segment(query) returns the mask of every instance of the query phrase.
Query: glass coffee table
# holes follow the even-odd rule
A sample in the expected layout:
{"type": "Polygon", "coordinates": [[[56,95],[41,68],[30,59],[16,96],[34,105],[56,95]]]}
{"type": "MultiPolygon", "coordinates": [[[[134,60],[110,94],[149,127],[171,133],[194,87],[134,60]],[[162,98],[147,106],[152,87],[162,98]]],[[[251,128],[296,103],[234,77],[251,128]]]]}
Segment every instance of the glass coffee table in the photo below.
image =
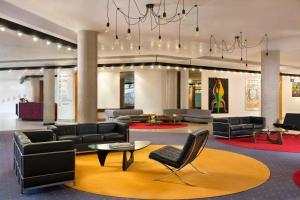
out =
{"type": "Polygon", "coordinates": [[[253,140],[255,144],[256,142],[256,135],[263,133],[267,134],[267,140],[272,143],[275,144],[283,144],[283,133],[284,135],[287,131],[287,130],[280,128],[273,128],[269,129],[261,129],[254,131],[252,137],[253,135],[253,140]],[[271,133],[277,134],[277,138],[275,139],[273,139],[270,137],[271,133]]]}
{"type": "Polygon", "coordinates": [[[99,161],[101,166],[104,166],[107,155],[111,152],[123,152],[122,168],[125,172],[132,163],[133,163],[134,159],[134,151],[140,150],[150,145],[152,143],[149,141],[133,141],[135,142],[117,143],[97,144],[92,144],[88,146],[89,148],[93,150],[97,150],[97,153],[99,161]],[[130,158],[128,160],[127,157],[127,152],[131,153],[130,154],[130,158]]]}

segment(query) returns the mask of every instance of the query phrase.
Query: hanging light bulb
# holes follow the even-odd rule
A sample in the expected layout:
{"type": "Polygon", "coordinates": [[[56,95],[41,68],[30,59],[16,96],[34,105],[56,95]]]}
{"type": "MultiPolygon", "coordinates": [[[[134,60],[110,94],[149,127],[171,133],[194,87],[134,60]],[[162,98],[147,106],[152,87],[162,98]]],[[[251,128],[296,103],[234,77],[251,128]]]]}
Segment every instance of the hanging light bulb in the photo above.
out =
{"type": "Polygon", "coordinates": [[[111,23],[107,22],[105,32],[109,32],[110,30],[110,24],[111,23]]]}
{"type": "Polygon", "coordinates": [[[119,45],[119,38],[117,34],[115,37],[115,43],[114,41],[115,45],[119,45]]]}
{"type": "Polygon", "coordinates": [[[126,39],[131,40],[131,29],[129,27],[127,30],[127,35],[126,39]]]}

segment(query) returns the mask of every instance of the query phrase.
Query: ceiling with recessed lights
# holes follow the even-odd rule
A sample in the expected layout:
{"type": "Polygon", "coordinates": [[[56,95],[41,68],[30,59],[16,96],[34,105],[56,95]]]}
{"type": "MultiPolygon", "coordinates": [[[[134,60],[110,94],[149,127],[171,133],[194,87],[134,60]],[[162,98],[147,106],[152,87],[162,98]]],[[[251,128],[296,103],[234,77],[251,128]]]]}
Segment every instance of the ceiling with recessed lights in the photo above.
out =
{"type": "MultiPolygon", "coordinates": [[[[107,0],[72,0],[72,2],[64,0],[1,0],[0,5],[0,17],[5,18],[73,42],[76,41],[76,31],[84,29],[95,30],[99,32],[98,53],[100,57],[116,56],[165,55],[193,58],[192,62],[208,64],[214,60],[208,59],[209,53],[209,38],[212,33],[219,41],[224,40],[229,42],[242,31],[250,43],[256,43],[266,32],[269,36],[270,49],[281,49],[281,64],[290,69],[300,67],[300,11],[300,0],[254,0],[250,1],[244,0],[185,0],[185,7],[190,7],[197,3],[199,7],[199,34],[195,33],[196,21],[196,12],[190,14],[182,23],[182,49],[176,48],[178,41],[178,23],[166,25],[161,28],[162,42],[158,41],[158,30],[150,31],[149,21],[142,24],[141,31],[141,51],[138,51],[138,27],[132,27],[132,36],[130,40],[126,39],[127,24],[120,19],[118,30],[120,37],[119,43],[115,43],[115,12],[112,5],[109,14],[111,27],[109,32],[105,33],[106,21],[107,0]]],[[[8,31],[0,32],[0,66],[20,64],[23,59],[28,64],[33,64],[35,60],[43,61],[43,64],[53,64],[63,62],[73,62],[76,57],[76,52],[70,52],[60,49],[49,47],[40,41],[34,43],[31,38],[19,37],[15,34],[8,31]]],[[[249,65],[249,69],[259,66],[261,48],[255,48],[248,51],[248,59],[258,64],[249,65]]],[[[219,60],[217,65],[231,66],[234,60],[239,61],[239,51],[234,54],[224,54],[225,62],[219,60]]],[[[178,0],[166,0],[166,13],[174,12],[178,0]]],[[[143,12],[147,3],[159,4],[160,0],[135,0],[143,12]]],[[[121,9],[127,10],[128,0],[114,0],[121,9]]],[[[216,51],[213,56],[220,57],[222,52],[216,51]]],[[[132,15],[137,14],[137,9],[131,8],[132,15]]],[[[241,68],[246,67],[238,63],[241,68]]]]}

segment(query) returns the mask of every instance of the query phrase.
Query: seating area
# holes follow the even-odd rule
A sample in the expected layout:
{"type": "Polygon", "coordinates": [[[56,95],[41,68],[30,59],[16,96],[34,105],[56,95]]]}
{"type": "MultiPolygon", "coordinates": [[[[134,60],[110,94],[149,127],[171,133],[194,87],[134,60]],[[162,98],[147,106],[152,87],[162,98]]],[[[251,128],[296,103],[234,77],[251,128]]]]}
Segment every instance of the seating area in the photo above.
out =
{"type": "Polygon", "coordinates": [[[95,200],[152,199],[175,200],[190,199],[213,200],[300,200],[300,24],[300,1],[294,0],[277,1],[267,0],[253,1],[211,0],[207,1],[185,0],[54,0],[4,0],[0,2],[0,199],[17,200],[82,199],[95,200]]]}
{"type": "Polygon", "coordinates": [[[265,118],[263,117],[255,117],[251,116],[249,117],[239,117],[219,118],[214,118],[213,123],[213,135],[218,137],[222,137],[230,139],[235,137],[252,136],[252,135],[254,131],[264,129],[266,125],[265,122],[265,118]]]}
{"type": "Polygon", "coordinates": [[[114,122],[103,122],[101,123],[87,123],[83,124],[63,125],[55,125],[47,127],[52,131],[53,131],[53,135],[57,141],[71,140],[74,144],[77,149],[86,149],[89,144],[101,143],[122,142],[129,142],[129,134],[128,125],[126,124],[114,122]]]}
{"type": "Polygon", "coordinates": [[[146,122],[150,120],[151,116],[155,115],[156,119],[160,121],[167,122],[179,122],[184,121],[182,122],[203,123],[207,123],[212,122],[213,118],[210,111],[209,110],[193,109],[165,109],[163,110],[163,114],[144,114],[143,110],[139,109],[115,109],[117,110],[111,109],[107,109],[109,110],[105,110],[106,118],[109,121],[115,121],[129,124],[135,122],[146,122]]]}
{"type": "Polygon", "coordinates": [[[55,184],[61,184],[68,181],[72,181],[75,182],[75,153],[74,144],[71,140],[54,141],[53,131],[47,130],[43,131],[36,131],[16,132],[14,136],[14,163],[15,173],[22,192],[23,194],[26,190],[40,187],[51,186],[55,184]]]}

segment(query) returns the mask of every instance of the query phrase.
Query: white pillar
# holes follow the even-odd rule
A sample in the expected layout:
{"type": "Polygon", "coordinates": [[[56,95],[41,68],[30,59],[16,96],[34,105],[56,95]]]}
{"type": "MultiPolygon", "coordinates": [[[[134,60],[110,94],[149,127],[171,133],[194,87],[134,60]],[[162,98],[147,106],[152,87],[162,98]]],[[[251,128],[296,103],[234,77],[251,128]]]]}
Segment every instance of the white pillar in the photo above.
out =
{"type": "Polygon", "coordinates": [[[55,73],[54,69],[44,69],[44,73],[43,94],[43,121],[44,125],[47,125],[54,124],[55,120],[55,73]]]}
{"type": "Polygon", "coordinates": [[[83,30],[78,32],[77,41],[78,39],[78,123],[91,123],[97,121],[97,32],[93,31],[83,30]]]}
{"type": "Polygon", "coordinates": [[[181,102],[181,107],[182,109],[186,109],[189,108],[188,102],[189,90],[189,71],[187,70],[182,70],[181,73],[180,80],[180,84],[181,96],[180,94],[181,102]]]}
{"type": "Polygon", "coordinates": [[[163,109],[173,109],[177,108],[177,71],[171,70],[167,70],[162,72],[162,101],[163,109]]]}
{"type": "Polygon", "coordinates": [[[262,101],[261,110],[262,116],[266,118],[266,126],[270,128],[271,128],[276,121],[279,117],[279,111],[280,89],[280,51],[278,50],[273,50],[268,52],[268,56],[267,56],[265,51],[261,51],[261,95],[262,101]]]}

